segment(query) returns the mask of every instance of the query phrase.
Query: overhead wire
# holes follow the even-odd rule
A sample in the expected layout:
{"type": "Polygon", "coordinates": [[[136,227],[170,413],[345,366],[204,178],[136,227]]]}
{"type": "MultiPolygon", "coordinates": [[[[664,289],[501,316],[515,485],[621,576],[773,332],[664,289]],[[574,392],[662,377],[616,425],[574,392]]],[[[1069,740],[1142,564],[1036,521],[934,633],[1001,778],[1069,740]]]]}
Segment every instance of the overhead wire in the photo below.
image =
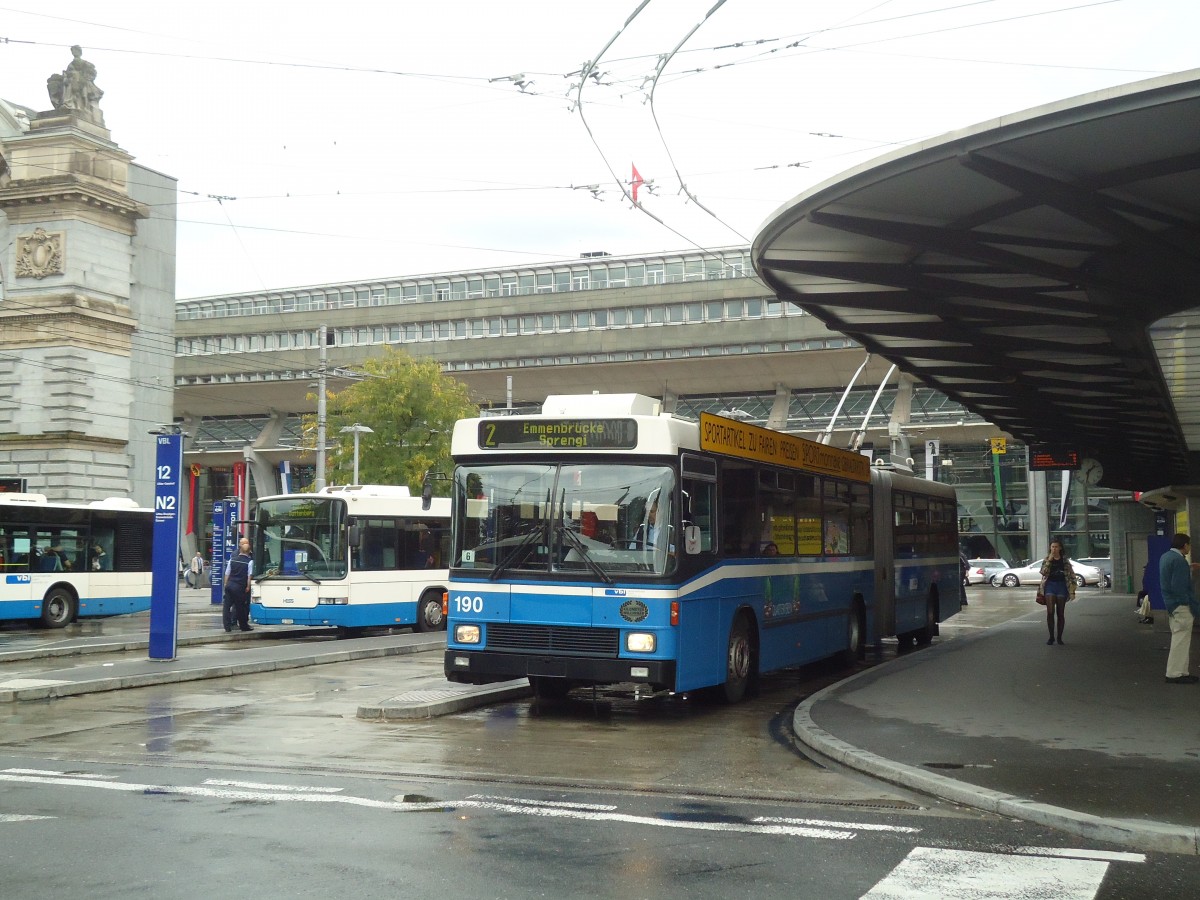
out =
{"type": "MultiPolygon", "coordinates": [[[[650,0],[644,0],[627,19],[623,26],[604,47],[596,57],[595,61],[587,64],[586,71],[582,72],[580,78],[580,83],[576,91],[576,104],[580,111],[580,117],[593,143],[621,192],[627,198],[632,200],[622,181],[618,178],[608,159],[600,147],[595,135],[583,112],[582,103],[583,87],[593,73],[597,71],[600,61],[613,44],[650,2],[650,0]]],[[[230,57],[204,57],[208,59],[241,63],[260,63],[266,65],[294,65],[299,67],[361,72],[416,77],[458,79],[478,81],[482,79],[467,76],[441,76],[424,73],[404,72],[395,70],[348,66],[331,66],[313,64],[293,63],[244,59],[238,59],[230,57]]],[[[699,202],[688,188],[675,162],[658,121],[657,114],[653,101],[658,82],[665,69],[665,63],[657,69],[651,93],[651,109],[657,130],[667,152],[674,170],[685,193],[708,214],[721,221],[720,217],[699,202]]],[[[647,215],[669,231],[697,248],[711,252],[666,223],[663,219],[639,204],[634,204],[643,214],[647,215]]],[[[974,3],[966,3],[937,10],[929,10],[902,16],[891,17],[888,19],[874,20],[875,22],[888,21],[956,9],[972,6],[981,5],[993,0],[978,0],[974,3]]],[[[689,32],[676,46],[669,56],[668,61],[680,52],[701,52],[699,51],[683,51],[683,46],[703,23],[723,4],[725,0],[721,0],[709,12],[705,19],[689,32]]],[[[1090,3],[1068,8],[1068,10],[1052,10],[1004,19],[994,20],[994,22],[1010,21],[1014,19],[1027,18],[1034,16],[1085,8],[1116,2],[1116,0],[1102,0],[1102,2],[1090,3]]],[[[255,226],[238,226],[234,224],[228,212],[218,200],[230,227],[235,233],[244,250],[245,246],[237,232],[238,227],[254,228],[256,230],[270,230],[291,231],[279,229],[261,229],[255,226]]],[[[895,40],[915,35],[901,35],[901,36],[848,45],[838,48],[826,48],[816,52],[827,52],[827,49],[851,49],[873,43],[877,43],[887,40],[895,40]]],[[[918,33],[922,35],[993,23],[977,23],[918,33]]],[[[735,47],[743,45],[747,42],[739,42],[734,45],[722,45],[721,47],[708,49],[726,49],[731,46],[735,47]]],[[[150,55],[149,51],[131,51],[118,49],[111,52],[143,53],[150,55]]],[[[745,60],[720,66],[733,65],[751,62],[756,58],[752,57],[745,60]]],[[[742,235],[726,223],[722,222],[741,238],[746,240],[742,235]]],[[[201,58],[199,57],[184,57],[178,54],[152,54],[156,55],[179,56],[183,58],[201,58]]],[[[264,371],[278,370],[278,366],[264,367],[264,371]]],[[[815,34],[823,34],[835,28],[818,30],[815,34]]],[[[856,27],[874,23],[868,22],[846,27],[856,27]]],[[[199,192],[191,192],[183,191],[183,193],[191,193],[199,198],[199,192]]],[[[513,190],[527,190],[536,188],[513,188],[513,190]]],[[[576,190],[578,186],[571,185],[568,189],[576,190]]],[[[596,101],[589,99],[590,104],[595,105],[596,101]]],[[[21,42],[38,44],[42,42],[21,42]]],[[[812,52],[814,48],[806,48],[812,52]]],[[[560,185],[557,189],[563,189],[560,185]]]]}
{"type": "Polygon", "coordinates": [[[594,72],[598,71],[598,65],[607,51],[627,29],[651,1],[643,0],[619,29],[608,41],[593,60],[585,61],[579,72],[579,82],[576,86],[576,98],[573,108],[579,113],[581,122],[601,159],[617,186],[636,209],[656,222],[665,229],[704,253],[721,259],[711,248],[706,247],[678,230],[634,200],[630,192],[617,174],[607,156],[601,147],[585,115],[582,97],[583,89],[594,72]]]}
{"type": "Polygon", "coordinates": [[[659,122],[655,102],[655,93],[660,77],[667,66],[683,46],[724,4],[727,0],[720,0],[708,10],[703,19],[684,35],[671,51],[658,61],[648,95],[650,112],[658,135],[681,189],[693,203],[748,244],[751,240],[702,203],[688,187],[681,174],[666,140],[659,122]]]}

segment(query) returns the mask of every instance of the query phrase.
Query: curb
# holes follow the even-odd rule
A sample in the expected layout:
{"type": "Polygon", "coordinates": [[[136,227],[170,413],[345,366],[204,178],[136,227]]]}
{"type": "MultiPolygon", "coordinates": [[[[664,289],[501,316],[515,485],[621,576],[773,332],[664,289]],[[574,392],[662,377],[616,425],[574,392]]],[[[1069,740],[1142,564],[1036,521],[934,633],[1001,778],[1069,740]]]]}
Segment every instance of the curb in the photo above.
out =
{"type": "MultiPolygon", "coordinates": [[[[164,668],[160,670],[99,678],[74,683],[61,681],[0,690],[0,702],[10,702],[51,699],[132,688],[245,675],[366,659],[400,656],[440,649],[443,645],[440,637],[433,641],[395,646],[347,649],[284,659],[249,661],[228,664],[208,665],[191,668],[164,668]]],[[[176,660],[162,661],[164,667],[180,663],[176,660]]],[[[131,665],[143,666],[148,661],[136,660],[131,665]]]]}
{"type": "MultiPolygon", "coordinates": [[[[8,651],[0,651],[0,663],[85,656],[94,654],[128,652],[149,649],[149,638],[134,638],[127,640],[115,640],[103,643],[81,644],[63,647],[36,648],[8,651]]],[[[177,638],[177,646],[191,646],[234,641],[257,640],[261,636],[250,636],[237,631],[230,633],[219,633],[194,635],[177,638]]],[[[281,631],[279,632],[264,632],[261,637],[287,634],[291,632],[281,631]]]]}
{"type": "Polygon", "coordinates": [[[975,786],[881,757],[840,740],[817,726],[811,716],[811,708],[828,695],[873,671],[866,670],[816,692],[797,706],[793,719],[793,732],[803,745],[823,756],[869,776],[954,803],[1050,827],[1086,838],[1131,846],[1146,851],[1200,856],[1200,828],[1144,820],[1110,819],[1030,800],[1009,794],[975,786]]]}
{"type": "Polygon", "coordinates": [[[490,685],[481,686],[452,684],[448,682],[446,687],[422,691],[410,691],[385,701],[377,706],[359,706],[356,717],[364,720],[384,722],[428,718],[432,718],[503,701],[522,699],[532,695],[532,690],[527,680],[521,679],[490,685]]]}

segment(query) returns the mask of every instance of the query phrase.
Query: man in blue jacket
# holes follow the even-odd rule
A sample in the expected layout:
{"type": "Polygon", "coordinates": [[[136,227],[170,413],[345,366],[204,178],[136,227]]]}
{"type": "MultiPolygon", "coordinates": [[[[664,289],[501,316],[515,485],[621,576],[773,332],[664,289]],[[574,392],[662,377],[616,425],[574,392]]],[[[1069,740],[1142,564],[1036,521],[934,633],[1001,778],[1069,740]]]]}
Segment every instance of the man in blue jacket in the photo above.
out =
{"type": "Polygon", "coordinates": [[[1184,533],[1176,533],[1172,540],[1172,548],[1162,555],[1159,562],[1161,591],[1168,616],[1172,635],[1166,670],[1166,683],[1193,684],[1200,680],[1196,675],[1189,674],[1190,662],[1190,647],[1193,625],[1196,617],[1200,617],[1200,607],[1192,587],[1192,571],[1200,568],[1200,564],[1189,564],[1187,556],[1190,551],[1190,536],[1184,533]]]}

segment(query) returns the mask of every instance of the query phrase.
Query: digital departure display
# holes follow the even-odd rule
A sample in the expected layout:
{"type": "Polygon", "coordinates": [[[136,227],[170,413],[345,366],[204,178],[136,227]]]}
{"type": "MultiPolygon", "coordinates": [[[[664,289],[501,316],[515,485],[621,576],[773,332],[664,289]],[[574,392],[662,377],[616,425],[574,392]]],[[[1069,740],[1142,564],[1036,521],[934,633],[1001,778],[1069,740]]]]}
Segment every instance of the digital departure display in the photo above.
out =
{"type": "Polygon", "coordinates": [[[1078,450],[1066,448],[1037,447],[1029,450],[1029,470],[1078,470],[1080,465],[1080,455],[1078,450]]]}
{"type": "Polygon", "coordinates": [[[636,448],[638,435],[637,422],[631,419],[523,419],[495,418],[480,421],[478,427],[478,446],[484,450],[631,450],[636,448]]]}

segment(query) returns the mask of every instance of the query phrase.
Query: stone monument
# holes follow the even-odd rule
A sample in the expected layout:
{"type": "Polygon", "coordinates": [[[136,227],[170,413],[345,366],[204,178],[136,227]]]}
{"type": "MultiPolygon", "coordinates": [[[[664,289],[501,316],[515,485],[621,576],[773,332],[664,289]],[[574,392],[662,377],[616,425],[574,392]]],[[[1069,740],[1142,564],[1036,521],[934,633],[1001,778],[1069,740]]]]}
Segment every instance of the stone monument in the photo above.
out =
{"type": "Polygon", "coordinates": [[[172,420],[176,184],[172,178],[135,164],[131,155],[113,142],[98,104],[104,93],[96,85],[96,69],[75,45],[69,65],[46,81],[53,109],[40,112],[0,100],[0,244],[8,248],[0,259],[0,395],[10,401],[0,405],[0,475],[25,477],[30,489],[60,500],[88,500],[115,495],[131,496],[145,506],[154,502],[154,441],[147,429],[172,420]]]}

